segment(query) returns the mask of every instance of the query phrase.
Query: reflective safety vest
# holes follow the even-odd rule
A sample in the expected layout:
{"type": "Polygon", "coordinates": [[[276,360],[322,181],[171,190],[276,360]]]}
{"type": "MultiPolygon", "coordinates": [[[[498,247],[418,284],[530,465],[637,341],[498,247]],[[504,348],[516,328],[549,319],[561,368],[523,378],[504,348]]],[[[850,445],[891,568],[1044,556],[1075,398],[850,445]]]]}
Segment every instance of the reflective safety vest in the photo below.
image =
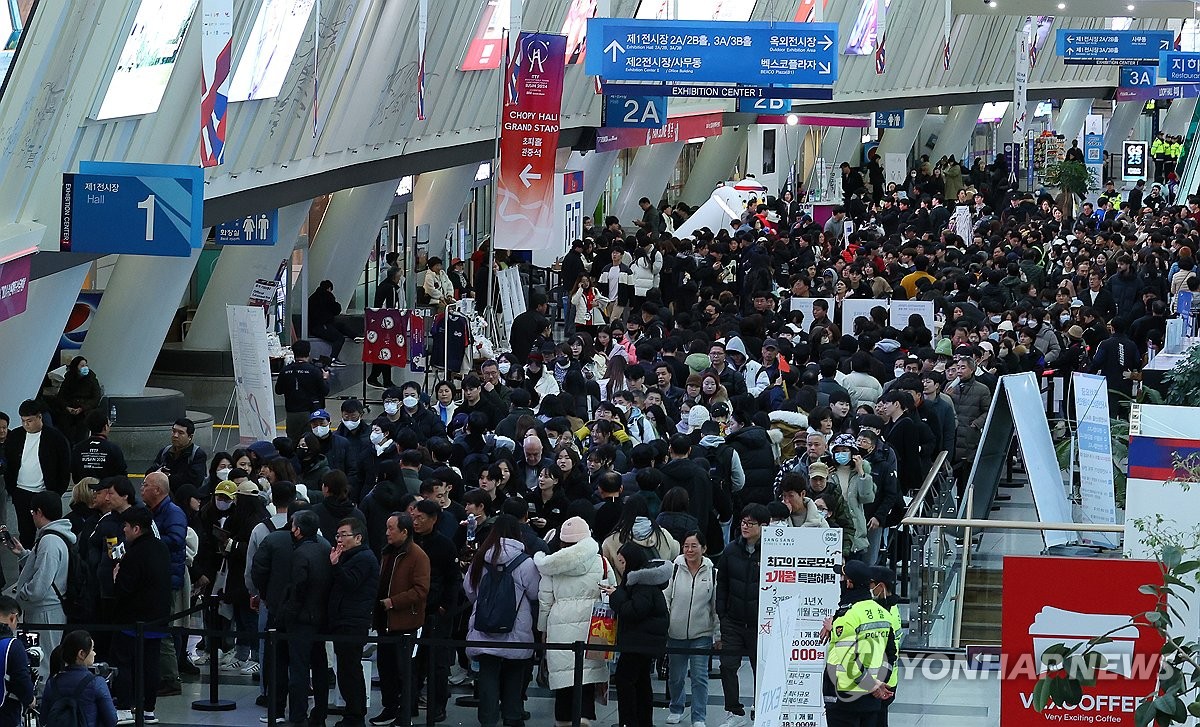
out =
{"type": "Polygon", "coordinates": [[[839,610],[831,624],[831,641],[827,655],[827,679],[831,679],[837,693],[836,697],[826,695],[826,702],[857,700],[869,696],[884,676],[889,659],[889,652],[895,653],[895,629],[889,609],[869,598],[839,610]]]}
{"type": "Polygon", "coordinates": [[[1154,157],[1159,157],[1165,155],[1167,145],[1163,140],[1155,138],[1151,145],[1151,155],[1154,157]]]}
{"type": "Polygon", "coordinates": [[[1169,146],[1167,153],[1170,158],[1178,160],[1182,154],[1183,146],[1181,143],[1173,143],[1167,146],[1169,146]]]}
{"type": "MultiPolygon", "coordinates": [[[[897,605],[892,605],[888,611],[888,615],[894,634],[894,638],[898,641],[900,637],[901,625],[901,617],[897,605]]],[[[894,691],[898,684],[899,668],[898,660],[899,656],[897,651],[892,666],[892,670],[887,682],[888,687],[894,691]]]]}

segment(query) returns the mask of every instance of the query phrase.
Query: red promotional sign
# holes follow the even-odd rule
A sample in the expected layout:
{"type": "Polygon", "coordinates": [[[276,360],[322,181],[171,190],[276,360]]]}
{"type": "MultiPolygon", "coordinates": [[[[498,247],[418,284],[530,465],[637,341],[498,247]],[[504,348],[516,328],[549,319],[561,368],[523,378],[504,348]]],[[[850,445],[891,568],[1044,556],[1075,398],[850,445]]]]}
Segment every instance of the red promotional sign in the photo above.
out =
{"type": "Polygon", "coordinates": [[[1078,558],[1005,557],[1003,569],[1001,720],[1005,727],[1041,727],[1071,722],[1134,727],[1136,707],[1156,690],[1162,638],[1140,615],[1156,607],[1156,597],[1137,591],[1143,585],[1161,583],[1162,576],[1157,561],[1078,558]],[[1032,704],[1034,687],[1041,673],[1047,670],[1040,660],[1047,647],[1060,643],[1069,647],[1107,633],[1112,640],[1097,647],[1108,663],[1094,686],[1083,688],[1083,700],[1075,707],[1050,706],[1039,713],[1032,704]]]}
{"type": "Polygon", "coordinates": [[[364,314],[364,340],[362,358],[364,363],[383,364],[403,367],[407,362],[407,346],[408,318],[406,312],[393,309],[367,309],[364,314]]]}
{"type": "Polygon", "coordinates": [[[635,148],[657,144],[687,141],[688,139],[720,136],[722,132],[724,114],[720,112],[707,114],[669,118],[666,124],[658,129],[620,128],[605,127],[598,130],[596,151],[601,152],[635,148]]]}
{"type": "Polygon", "coordinates": [[[521,33],[517,42],[517,54],[510,64],[500,141],[500,168],[496,196],[494,244],[497,249],[541,249],[550,245],[555,233],[553,207],[555,167],[564,72],[565,36],[536,33],[521,33]]]}

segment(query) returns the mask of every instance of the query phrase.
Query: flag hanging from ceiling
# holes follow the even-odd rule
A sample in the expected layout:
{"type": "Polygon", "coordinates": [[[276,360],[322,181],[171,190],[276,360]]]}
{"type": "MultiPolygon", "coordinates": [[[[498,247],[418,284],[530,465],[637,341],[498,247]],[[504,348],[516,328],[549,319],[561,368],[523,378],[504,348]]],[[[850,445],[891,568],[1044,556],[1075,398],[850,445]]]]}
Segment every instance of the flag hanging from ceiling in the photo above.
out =
{"type": "Polygon", "coordinates": [[[200,159],[202,167],[214,167],[223,163],[227,126],[232,49],[233,11],[233,0],[204,0],[202,11],[202,54],[200,159]]]}
{"type": "Polygon", "coordinates": [[[428,0],[420,0],[418,6],[418,47],[417,100],[417,120],[422,121],[426,120],[425,99],[425,71],[427,40],[428,14],[428,0]]]}
{"type": "Polygon", "coordinates": [[[944,24],[943,33],[944,37],[943,52],[943,69],[946,71],[950,70],[951,48],[952,16],[951,0],[945,0],[944,5],[944,24]]]}
{"type": "Polygon", "coordinates": [[[886,21],[887,5],[885,0],[875,0],[876,20],[876,33],[877,37],[875,57],[876,73],[880,75],[884,74],[886,69],[886,52],[885,48],[886,32],[886,21]]]}

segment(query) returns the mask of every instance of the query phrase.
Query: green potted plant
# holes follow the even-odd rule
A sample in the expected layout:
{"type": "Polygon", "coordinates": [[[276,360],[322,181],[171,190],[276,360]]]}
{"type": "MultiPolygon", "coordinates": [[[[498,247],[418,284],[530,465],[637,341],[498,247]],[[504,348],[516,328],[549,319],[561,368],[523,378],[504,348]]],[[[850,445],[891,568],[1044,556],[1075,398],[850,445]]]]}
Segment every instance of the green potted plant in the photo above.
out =
{"type": "Polygon", "coordinates": [[[1170,405],[1180,405],[1193,406],[1200,398],[1200,346],[1194,346],[1174,367],[1163,376],[1163,384],[1167,391],[1166,403],[1170,405]]]}
{"type": "Polygon", "coordinates": [[[1047,185],[1059,188],[1061,193],[1056,201],[1066,217],[1074,216],[1074,208],[1077,197],[1082,198],[1089,189],[1095,189],[1099,187],[1098,181],[1085,164],[1074,161],[1063,161],[1048,166],[1044,175],[1044,179],[1047,185]]]}

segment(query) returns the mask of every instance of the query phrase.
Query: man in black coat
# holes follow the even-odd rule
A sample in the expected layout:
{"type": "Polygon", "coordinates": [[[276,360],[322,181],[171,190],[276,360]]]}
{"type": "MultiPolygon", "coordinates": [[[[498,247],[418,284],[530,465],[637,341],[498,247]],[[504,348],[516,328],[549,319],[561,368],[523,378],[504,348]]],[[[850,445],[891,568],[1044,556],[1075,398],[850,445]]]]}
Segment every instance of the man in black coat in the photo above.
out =
{"type": "Polygon", "coordinates": [[[132,711],[140,708],[146,721],[153,721],[160,678],[159,656],[162,639],[170,635],[164,630],[171,605],[171,560],[168,545],[153,534],[153,515],[147,507],[138,506],[126,509],[120,516],[123,523],[125,553],[116,564],[114,572],[114,592],[116,611],[125,623],[143,622],[147,624],[141,644],[131,632],[116,632],[113,637],[114,660],[118,669],[114,684],[114,701],[118,710],[118,721],[132,716],[132,711]],[[143,676],[142,684],[143,700],[141,705],[135,705],[133,680],[135,656],[138,647],[142,652],[143,676]]]}
{"type": "Polygon", "coordinates": [[[86,422],[91,436],[76,446],[72,456],[71,472],[76,483],[86,477],[93,477],[101,481],[112,476],[123,476],[128,474],[128,467],[121,448],[108,439],[111,424],[106,413],[97,409],[87,413],[86,422]]]}
{"type": "Polygon", "coordinates": [[[337,318],[342,312],[342,307],[335,296],[333,283],[329,280],[322,280],[308,299],[308,332],[310,337],[319,338],[329,343],[331,347],[332,366],[346,366],[338,358],[347,337],[352,337],[353,333],[337,318]]]}
{"type": "Polygon", "coordinates": [[[22,427],[10,430],[4,444],[7,465],[4,472],[5,484],[16,512],[20,541],[26,549],[32,548],[36,530],[32,518],[31,503],[33,495],[44,490],[62,494],[69,488],[71,455],[69,442],[60,431],[44,424],[41,405],[33,400],[25,400],[19,408],[22,427]],[[27,461],[24,457],[26,442],[35,439],[38,456],[27,461]]]}
{"type": "Polygon", "coordinates": [[[194,443],[195,425],[190,419],[180,418],[172,426],[170,438],[171,444],[160,451],[154,462],[154,468],[168,475],[172,493],[185,484],[201,489],[208,474],[206,469],[207,455],[199,445],[194,443]]]}
{"type": "Polygon", "coordinates": [[[670,460],[659,469],[665,481],[661,490],[664,496],[674,487],[681,487],[686,490],[689,496],[689,513],[697,520],[700,532],[709,535],[715,509],[724,517],[728,517],[731,511],[728,495],[722,489],[713,487],[709,471],[696,460],[691,458],[691,440],[687,435],[675,434],[670,439],[670,460]]]}
{"type": "MultiPolygon", "coordinates": [[[[267,629],[282,630],[284,625],[283,610],[290,586],[292,557],[295,549],[292,533],[289,527],[284,527],[267,534],[258,545],[250,564],[252,581],[268,613],[267,629]]],[[[273,659],[270,653],[266,654],[263,661],[264,679],[270,680],[275,686],[276,701],[274,715],[282,720],[288,694],[288,675],[286,666],[288,662],[289,640],[281,639],[276,642],[273,659]]],[[[287,508],[289,518],[310,507],[307,502],[295,499],[287,508]]]]}
{"type": "Polygon", "coordinates": [[[361,641],[335,641],[333,647],[336,663],[337,684],[345,702],[343,727],[363,727],[366,719],[367,692],[361,663],[362,653],[370,626],[380,570],[379,561],[367,544],[366,525],[359,518],[345,518],[337,524],[335,539],[337,543],[330,555],[333,588],[329,592],[328,613],[336,614],[336,618],[330,619],[332,634],[359,637],[361,641]]]}
{"type": "Polygon", "coordinates": [[[282,609],[285,629],[290,640],[289,682],[289,722],[322,724],[328,712],[328,669],[324,643],[314,637],[324,628],[332,578],[330,547],[318,534],[320,522],[316,513],[306,509],[292,517],[291,534],[295,543],[291,561],[290,580],[282,609]],[[310,681],[314,700],[312,713],[307,712],[310,681]]]}
{"type": "Polygon", "coordinates": [[[510,341],[512,353],[523,367],[528,361],[528,356],[532,351],[542,333],[550,324],[547,317],[548,311],[548,302],[546,296],[540,293],[533,293],[530,297],[530,305],[527,310],[517,315],[513,321],[510,336],[510,341]]]}
{"type": "Polygon", "coordinates": [[[296,340],[292,345],[294,361],[283,368],[277,378],[274,392],[283,397],[286,416],[286,431],[288,438],[295,442],[308,430],[309,416],[312,412],[323,409],[326,405],[325,398],[330,392],[327,372],[310,360],[311,344],[306,340],[296,340]]]}
{"type": "MultiPolygon", "coordinates": [[[[413,540],[429,556],[431,577],[425,614],[424,634],[436,638],[449,638],[455,618],[463,575],[457,564],[457,550],[452,541],[440,532],[437,526],[443,516],[441,507],[431,499],[422,499],[410,505],[409,511],[413,524],[413,540]]],[[[417,711],[416,696],[425,693],[424,683],[429,671],[429,659],[434,659],[433,702],[427,707],[439,723],[445,718],[449,692],[449,675],[453,653],[450,649],[422,646],[418,651],[414,669],[413,714],[417,711]]]]}

